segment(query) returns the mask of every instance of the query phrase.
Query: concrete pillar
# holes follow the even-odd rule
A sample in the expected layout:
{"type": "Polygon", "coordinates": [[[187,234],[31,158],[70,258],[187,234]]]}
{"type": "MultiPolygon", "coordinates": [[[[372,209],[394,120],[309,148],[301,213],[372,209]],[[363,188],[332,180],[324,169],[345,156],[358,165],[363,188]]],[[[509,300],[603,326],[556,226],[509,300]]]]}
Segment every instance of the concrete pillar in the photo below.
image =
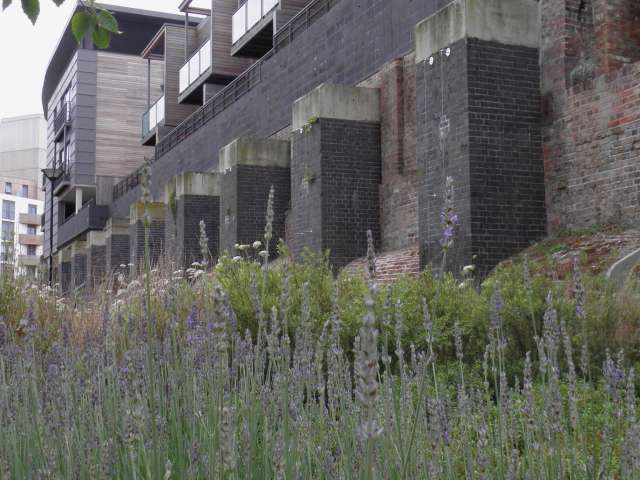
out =
{"type": "Polygon", "coordinates": [[[151,202],[145,205],[142,201],[138,201],[130,206],[129,229],[130,261],[133,265],[132,269],[132,273],[141,271],[144,265],[145,251],[145,235],[144,218],[147,214],[150,220],[149,229],[149,250],[151,266],[156,265],[164,253],[165,227],[165,204],[162,202],[151,202]]]}
{"type": "Polygon", "coordinates": [[[415,32],[417,73],[416,85],[418,180],[418,209],[421,263],[439,267],[445,257],[447,270],[458,272],[465,264],[475,264],[481,276],[485,275],[497,264],[545,235],[545,197],[541,129],[538,2],[534,0],[461,0],[451,4],[417,25],[415,32]],[[452,178],[453,213],[457,219],[453,246],[447,249],[446,258],[442,247],[443,229],[441,214],[446,207],[446,177],[452,178]]]}
{"type": "Polygon", "coordinates": [[[380,131],[380,95],[378,89],[322,84],[307,95],[296,101],[293,106],[293,126],[291,180],[292,196],[290,218],[292,253],[299,256],[306,247],[321,251],[330,250],[330,263],[338,268],[367,253],[367,229],[372,231],[375,243],[380,244],[380,207],[379,192],[382,170],[380,131]]]}
{"type": "Polygon", "coordinates": [[[129,220],[125,218],[115,218],[111,217],[107,222],[105,230],[106,240],[105,238],[106,248],[106,273],[112,275],[118,272],[127,272],[130,259],[129,230],[129,220]]]}
{"type": "Polygon", "coordinates": [[[92,288],[101,284],[104,279],[106,268],[107,259],[106,258],[106,231],[90,231],[88,235],[87,260],[87,282],[89,287],[92,288]]]}
{"type": "Polygon", "coordinates": [[[177,266],[181,268],[188,267],[192,262],[203,260],[200,244],[200,220],[205,221],[205,230],[208,241],[208,261],[217,259],[219,251],[220,193],[219,173],[185,172],[173,178],[165,187],[165,203],[166,207],[165,224],[165,247],[168,257],[175,261],[177,266]]]}
{"type": "Polygon", "coordinates": [[[85,285],[87,278],[87,243],[83,240],[75,240],[71,245],[71,266],[72,278],[71,282],[73,288],[78,288],[85,285]]]}
{"type": "Polygon", "coordinates": [[[235,243],[250,244],[257,240],[263,241],[268,197],[271,185],[274,187],[274,208],[273,237],[270,249],[271,255],[275,256],[275,246],[278,240],[285,237],[285,215],[290,199],[290,142],[285,140],[264,139],[243,137],[238,139],[221,149],[219,157],[220,185],[220,251],[235,254],[234,247],[235,243]]]}

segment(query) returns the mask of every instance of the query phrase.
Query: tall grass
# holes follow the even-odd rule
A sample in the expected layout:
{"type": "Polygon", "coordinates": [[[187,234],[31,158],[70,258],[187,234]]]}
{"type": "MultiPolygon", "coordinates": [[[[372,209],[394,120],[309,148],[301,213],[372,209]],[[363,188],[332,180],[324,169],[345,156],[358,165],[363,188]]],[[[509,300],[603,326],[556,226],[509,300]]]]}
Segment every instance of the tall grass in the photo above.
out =
{"type": "MultiPolygon", "coordinates": [[[[559,288],[537,292],[548,284],[533,272],[525,291],[503,281],[513,273],[499,271],[479,293],[471,286],[459,286],[452,277],[436,278],[428,274],[387,287],[377,284],[371,246],[370,267],[366,280],[339,277],[335,282],[322,258],[275,267],[266,260],[224,259],[211,271],[196,265],[187,272],[149,270],[115,294],[103,291],[88,299],[58,299],[52,290],[23,290],[8,282],[2,286],[4,320],[0,324],[0,478],[118,478],[127,479],[252,478],[414,478],[473,479],[640,478],[640,430],[633,368],[623,353],[597,349],[598,343],[589,341],[588,355],[599,368],[585,368],[575,353],[587,339],[577,324],[575,293],[559,288]]],[[[598,310],[584,299],[587,316],[598,310]]]]}

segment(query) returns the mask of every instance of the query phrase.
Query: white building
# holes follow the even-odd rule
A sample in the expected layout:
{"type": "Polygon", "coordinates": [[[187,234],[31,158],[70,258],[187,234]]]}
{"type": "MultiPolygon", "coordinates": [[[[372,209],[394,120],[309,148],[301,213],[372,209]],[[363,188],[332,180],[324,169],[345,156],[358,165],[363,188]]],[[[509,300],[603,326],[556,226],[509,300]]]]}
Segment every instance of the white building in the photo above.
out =
{"type": "Polygon", "coordinates": [[[44,236],[41,231],[41,217],[44,207],[44,202],[37,199],[38,190],[35,183],[17,179],[0,178],[1,233],[0,238],[0,267],[4,273],[10,267],[16,276],[27,275],[36,277],[43,252],[43,244],[44,236]]]}
{"type": "Polygon", "coordinates": [[[43,252],[43,235],[41,231],[41,217],[44,208],[40,169],[44,166],[46,159],[46,125],[41,114],[0,119],[0,269],[5,272],[9,269],[16,275],[36,275],[43,252]]]}

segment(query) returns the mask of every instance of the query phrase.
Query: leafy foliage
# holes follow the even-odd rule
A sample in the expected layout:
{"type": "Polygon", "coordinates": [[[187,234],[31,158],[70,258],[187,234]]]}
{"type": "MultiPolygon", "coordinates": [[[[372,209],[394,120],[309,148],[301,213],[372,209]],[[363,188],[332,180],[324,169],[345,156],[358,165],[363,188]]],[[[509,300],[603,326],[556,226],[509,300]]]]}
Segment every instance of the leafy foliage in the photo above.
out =
{"type": "MultiPolygon", "coordinates": [[[[83,9],[75,13],[72,19],[71,24],[72,33],[77,41],[80,42],[89,33],[96,47],[103,49],[108,48],[112,34],[119,34],[118,25],[117,21],[111,12],[105,9],[96,6],[94,0],[88,0],[83,3],[83,9]]],[[[34,25],[40,15],[40,0],[21,0],[21,5],[24,12],[34,25]]],[[[13,0],[2,0],[3,11],[11,5],[13,0]]],[[[65,0],[51,0],[58,6],[62,4],[65,0]]]]}

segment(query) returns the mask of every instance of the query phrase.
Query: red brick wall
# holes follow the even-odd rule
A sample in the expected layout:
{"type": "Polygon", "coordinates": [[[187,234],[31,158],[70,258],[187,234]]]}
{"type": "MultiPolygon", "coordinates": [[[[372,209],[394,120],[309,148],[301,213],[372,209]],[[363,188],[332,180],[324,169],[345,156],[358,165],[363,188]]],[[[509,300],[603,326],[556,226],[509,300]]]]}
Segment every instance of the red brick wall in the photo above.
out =
{"type": "Polygon", "coordinates": [[[551,232],[566,228],[581,228],[600,223],[614,222],[631,224],[640,220],[640,61],[640,3],[636,0],[541,0],[542,40],[541,46],[542,88],[546,118],[544,133],[544,154],[549,227],[551,232]]]}
{"type": "Polygon", "coordinates": [[[379,88],[381,93],[382,182],[380,191],[381,211],[380,215],[383,251],[399,249],[417,244],[418,238],[416,181],[418,176],[416,158],[415,68],[414,56],[411,54],[387,64],[377,73],[357,86],[379,88]]]}

